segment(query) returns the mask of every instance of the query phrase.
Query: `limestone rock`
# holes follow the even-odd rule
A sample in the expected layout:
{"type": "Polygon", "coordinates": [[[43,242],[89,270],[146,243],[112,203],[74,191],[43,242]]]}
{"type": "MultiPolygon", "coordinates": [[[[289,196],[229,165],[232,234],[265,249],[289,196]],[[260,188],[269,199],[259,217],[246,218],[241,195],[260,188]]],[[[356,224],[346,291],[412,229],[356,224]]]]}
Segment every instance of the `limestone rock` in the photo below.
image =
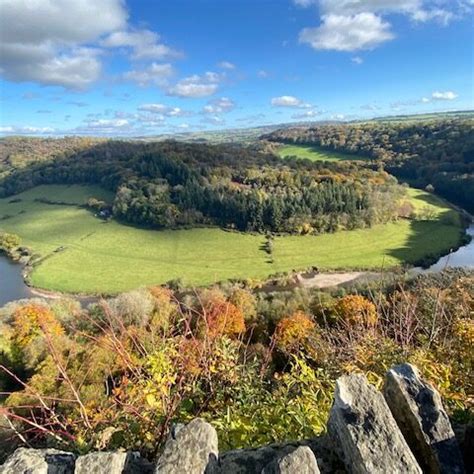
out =
{"type": "Polygon", "coordinates": [[[153,469],[152,464],[140,457],[139,453],[125,452],[95,452],[79,457],[76,461],[75,474],[139,474],[152,473],[153,469]]]}
{"type": "Polygon", "coordinates": [[[399,427],[421,466],[425,472],[447,474],[462,474],[464,470],[461,453],[447,414],[443,407],[440,395],[432,386],[421,379],[416,368],[409,364],[402,364],[392,368],[387,374],[384,390],[384,395],[388,405],[399,427]]]}
{"type": "Polygon", "coordinates": [[[349,472],[360,474],[373,474],[422,473],[421,469],[401,433],[381,393],[368,383],[365,377],[357,374],[340,377],[336,385],[335,400],[331,410],[328,428],[342,457],[349,472]]]}
{"type": "Polygon", "coordinates": [[[278,459],[262,471],[262,474],[320,474],[316,458],[310,448],[306,446],[300,446],[300,447],[278,459]]]}
{"type": "Polygon", "coordinates": [[[181,428],[170,437],[166,443],[164,450],[157,463],[155,474],[203,474],[211,471],[217,460],[218,452],[218,440],[216,431],[212,426],[201,419],[194,419],[188,424],[181,428]]]}
{"type": "Polygon", "coordinates": [[[0,468],[0,474],[74,474],[75,456],[70,453],[54,449],[38,449],[18,448],[6,461],[0,468]]]}
{"type": "Polygon", "coordinates": [[[241,449],[224,452],[219,457],[217,467],[215,471],[219,474],[247,474],[264,473],[268,472],[270,468],[278,465],[278,461],[294,452],[302,447],[309,448],[316,457],[319,470],[323,474],[333,474],[346,472],[344,467],[333,451],[331,440],[326,436],[320,436],[310,440],[273,444],[256,448],[241,449]]]}

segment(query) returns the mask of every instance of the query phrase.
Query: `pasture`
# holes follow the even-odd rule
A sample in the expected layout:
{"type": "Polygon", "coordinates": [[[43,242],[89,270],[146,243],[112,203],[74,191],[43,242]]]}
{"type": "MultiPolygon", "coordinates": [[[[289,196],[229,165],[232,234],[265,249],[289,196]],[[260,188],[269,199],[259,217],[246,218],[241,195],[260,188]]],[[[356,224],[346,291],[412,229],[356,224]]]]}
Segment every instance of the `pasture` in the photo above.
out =
{"type": "Polygon", "coordinates": [[[329,151],[315,146],[305,145],[285,145],[277,149],[277,153],[281,158],[294,157],[301,159],[307,159],[311,161],[327,161],[331,162],[338,161],[345,161],[364,160],[369,158],[366,158],[357,156],[334,151],[329,151]]]}
{"type": "Polygon", "coordinates": [[[109,200],[111,195],[97,187],[65,186],[41,186],[16,196],[0,200],[0,231],[16,233],[22,237],[23,243],[43,258],[31,274],[31,283],[38,288],[73,293],[116,293],[140,286],[158,284],[179,278],[187,285],[205,285],[228,279],[263,279],[274,273],[306,268],[314,265],[322,269],[377,269],[412,263],[429,254],[436,254],[455,246],[459,240],[461,229],[455,222],[450,222],[442,217],[454,212],[435,197],[421,191],[409,190],[410,199],[415,206],[432,208],[431,220],[421,221],[403,220],[370,228],[315,236],[280,236],[275,238],[272,258],[262,249],[265,239],[263,235],[229,232],[216,228],[198,228],[187,230],[169,230],[159,231],[135,228],[112,221],[106,222],[97,218],[88,210],[77,205],[86,202],[90,196],[109,200]],[[40,202],[36,199],[45,199],[67,203],[62,205],[40,202]]]}

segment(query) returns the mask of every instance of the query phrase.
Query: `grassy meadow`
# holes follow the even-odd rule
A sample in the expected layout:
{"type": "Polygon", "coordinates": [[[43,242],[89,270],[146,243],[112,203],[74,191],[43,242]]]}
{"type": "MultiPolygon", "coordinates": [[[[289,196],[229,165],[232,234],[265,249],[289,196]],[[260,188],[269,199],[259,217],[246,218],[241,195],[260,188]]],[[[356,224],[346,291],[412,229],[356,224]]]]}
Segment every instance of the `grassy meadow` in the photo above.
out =
{"type": "Polygon", "coordinates": [[[461,230],[455,219],[445,219],[449,214],[457,215],[434,196],[418,190],[409,190],[410,200],[416,208],[430,208],[431,220],[423,221],[404,220],[371,228],[316,236],[281,236],[275,238],[273,255],[271,260],[262,248],[265,240],[263,235],[228,232],[215,228],[156,231],[127,226],[114,221],[105,222],[97,218],[88,210],[77,206],[91,197],[110,199],[111,195],[97,187],[65,186],[41,186],[16,196],[0,200],[0,231],[16,233],[22,237],[23,243],[43,258],[31,273],[31,283],[38,288],[67,292],[100,293],[115,293],[145,285],[160,284],[179,277],[188,285],[204,285],[227,279],[264,278],[274,273],[306,268],[315,265],[322,269],[386,268],[405,263],[413,263],[427,255],[438,253],[457,245],[461,230]],[[71,204],[65,205],[50,204],[37,201],[39,197],[71,204]]]}
{"type": "Polygon", "coordinates": [[[296,145],[285,145],[277,149],[277,154],[282,158],[293,156],[302,159],[307,159],[313,161],[345,161],[364,160],[364,158],[348,154],[332,151],[325,150],[316,146],[296,145]]]}

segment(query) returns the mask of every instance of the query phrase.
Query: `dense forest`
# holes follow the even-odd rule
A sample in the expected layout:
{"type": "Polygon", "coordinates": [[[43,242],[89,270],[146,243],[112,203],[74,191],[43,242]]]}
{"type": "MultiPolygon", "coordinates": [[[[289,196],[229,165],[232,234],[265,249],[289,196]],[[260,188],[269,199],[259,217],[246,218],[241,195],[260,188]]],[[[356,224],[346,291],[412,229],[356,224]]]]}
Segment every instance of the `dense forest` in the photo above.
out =
{"type": "Polygon", "coordinates": [[[30,165],[31,163],[48,161],[54,158],[65,157],[86,149],[104,141],[104,139],[85,137],[67,137],[60,139],[50,138],[10,137],[0,139],[0,178],[20,168],[30,165]]]}
{"type": "Polygon", "coordinates": [[[117,218],[133,224],[158,228],[166,228],[189,225],[217,225],[244,231],[306,233],[332,232],[341,229],[354,229],[388,221],[397,217],[403,207],[403,188],[386,172],[361,168],[353,164],[306,163],[293,160],[281,160],[274,156],[249,148],[227,145],[186,144],[173,141],[146,143],[109,141],[62,154],[57,158],[44,162],[36,162],[7,174],[0,182],[0,196],[10,196],[41,184],[98,184],[116,194],[112,207],[97,200],[91,200],[91,206],[101,211],[105,208],[117,218]]]}
{"type": "Polygon", "coordinates": [[[472,212],[474,207],[474,120],[467,118],[421,122],[379,122],[344,124],[282,129],[261,137],[269,141],[295,144],[314,145],[325,149],[343,151],[359,156],[371,157],[377,166],[383,165],[385,170],[397,177],[401,181],[406,181],[418,187],[432,186],[436,193],[472,212]]]}

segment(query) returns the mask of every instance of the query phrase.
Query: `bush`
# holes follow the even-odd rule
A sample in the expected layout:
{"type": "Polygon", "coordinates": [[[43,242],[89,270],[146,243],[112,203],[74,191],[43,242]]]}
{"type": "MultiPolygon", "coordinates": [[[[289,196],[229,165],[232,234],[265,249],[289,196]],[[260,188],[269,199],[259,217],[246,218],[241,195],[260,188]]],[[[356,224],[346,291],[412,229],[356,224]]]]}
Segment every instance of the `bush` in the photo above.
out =
{"type": "Polygon", "coordinates": [[[313,333],[316,326],[309,316],[300,311],[298,311],[290,316],[281,320],[276,327],[275,335],[275,339],[277,347],[284,352],[296,352],[306,346],[310,337],[313,333]]]}
{"type": "Polygon", "coordinates": [[[135,290],[122,294],[111,300],[108,304],[110,309],[125,326],[136,325],[141,326],[145,326],[149,323],[151,315],[155,305],[155,302],[151,294],[145,289],[135,290]]]}
{"type": "Polygon", "coordinates": [[[306,291],[257,296],[241,289],[229,288],[227,295],[216,288],[179,296],[169,289],[158,287],[132,292],[92,306],[82,311],[74,304],[23,301],[0,310],[1,330],[0,360],[3,371],[0,384],[8,394],[1,409],[3,415],[10,418],[25,441],[34,446],[55,446],[83,453],[93,449],[136,449],[152,459],[166,438],[172,423],[188,421],[198,415],[206,419],[218,429],[220,444],[224,449],[313,437],[325,428],[336,378],[346,372],[361,372],[379,387],[387,370],[393,364],[408,360],[418,366],[424,376],[440,390],[450,414],[460,421],[472,419],[474,319],[474,274],[447,273],[423,278],[374,296],[377,306],[361,295],[327,296],[306,291]],[[253,324],[247,331],[245,317],[255,311],[253,324]],[[318,324],[308,312],[308,307],[314,311],[318,324]],[[255,336],[255,323],[261,333],[255,336]]]}
{"type": "Polygon", "coordinates": [[[334,307],[335,314],[345,323],[351,326],[360,326],[373,327],[377,322],[377,313],[375,305],[370,301],[364,297],[359,295],[347,295],[338,300],[334,307]]]}

